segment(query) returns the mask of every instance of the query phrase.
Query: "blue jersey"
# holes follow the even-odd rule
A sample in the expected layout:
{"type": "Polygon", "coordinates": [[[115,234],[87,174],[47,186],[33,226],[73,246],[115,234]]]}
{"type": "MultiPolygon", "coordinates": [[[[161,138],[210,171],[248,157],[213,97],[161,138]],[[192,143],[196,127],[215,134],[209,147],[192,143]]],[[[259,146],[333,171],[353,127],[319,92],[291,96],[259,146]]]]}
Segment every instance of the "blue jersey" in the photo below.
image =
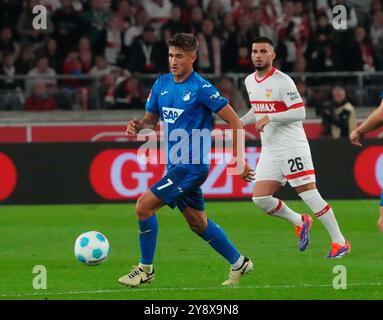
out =
{"type": "Polygon", "coordinates": [[[166,74],[158,78],[153,86],[146,103],[146,111],[158,114],[164,123],[164,138],[167,151],[167,165],[168,169],[177,164],[200,164],[208,167],[210,162],[208,156],[211,146],[212,113],[217,112],[228,104],[228,100],[221,96],[215,87],[197,73],[193,71],[189,77],[184,81],[180,83],[176,83],[172,74],[166,74]]]}

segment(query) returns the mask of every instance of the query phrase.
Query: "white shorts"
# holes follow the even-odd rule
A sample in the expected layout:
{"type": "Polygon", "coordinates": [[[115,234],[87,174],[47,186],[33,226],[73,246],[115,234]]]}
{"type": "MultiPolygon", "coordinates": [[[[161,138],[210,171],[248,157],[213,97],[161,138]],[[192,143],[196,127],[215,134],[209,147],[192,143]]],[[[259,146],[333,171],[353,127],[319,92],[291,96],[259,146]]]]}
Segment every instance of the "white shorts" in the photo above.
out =
{"type": "Polygon", "coordinates": [[[311,156],[308,152],[296,153],[290,153],[278,160],[272,159],[266,156],[262,152],[255,170],[255,181],[269,180],[278,181],[283,185],[285,185],[287,181],[293,187],[301,186],[309,183],[316,182],[315,176],[315,172],[311,156]]]}

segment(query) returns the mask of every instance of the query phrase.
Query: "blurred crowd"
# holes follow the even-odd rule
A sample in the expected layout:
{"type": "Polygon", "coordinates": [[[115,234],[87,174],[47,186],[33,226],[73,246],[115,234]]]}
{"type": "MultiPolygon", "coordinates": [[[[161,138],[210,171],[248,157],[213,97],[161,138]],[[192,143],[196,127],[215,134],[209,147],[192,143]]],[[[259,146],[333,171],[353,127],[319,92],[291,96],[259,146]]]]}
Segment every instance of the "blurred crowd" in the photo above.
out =
{"type": "Polygon", "coordinates": [[[281,0],[46,0],[0,0],[0,109],[17,110],[92,109],[117,109],[144,108],[147,89],[137,75],[168,72],[166,40],[177,32],[192,32],[199,38],[200,46],[195,69],[202,73],[213,75],[219,88],[227,93],[233,105],[246,111],[247,103],[230,78],[224,75],[230,72],[239,73],[252,73],[250,54],[252,41],[255,37],[266,36],[272,39],[276,45],[277,57],[276,65],[285,72],[358,71],[383,70],[383,0],[323,0],[303,1],[281,0]],[[32,25],[33,18],[32,7],[42,3],[49,11],[46,30],[35,30],[32,25]],[[334,14],[332,9],[336,4],[344,5],[347,12],[347,29],[335,30],[332,25],[334,14]],[[76,75],[91,76],[95,79],[83,78],[57,80],[56,75],[76,75]],[[13,75],[28,75],[28,80],[18,78],[13,75]]]}

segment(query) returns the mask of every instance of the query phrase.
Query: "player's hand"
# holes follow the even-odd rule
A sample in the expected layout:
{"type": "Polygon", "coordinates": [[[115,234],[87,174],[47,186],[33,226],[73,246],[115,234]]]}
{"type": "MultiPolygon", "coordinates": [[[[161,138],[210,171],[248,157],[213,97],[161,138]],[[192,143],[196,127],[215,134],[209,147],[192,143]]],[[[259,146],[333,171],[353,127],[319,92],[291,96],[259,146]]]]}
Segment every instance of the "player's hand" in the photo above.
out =
{"type": "Polygon", "coordinates": [[[362,146],[361,142],[362,138],[363,140],[364,134],[362,134],[356,130],[355,130],[351,132],[350,137],[349,137],[352,144],[358,146],[362,146]]]}
{"type": "Polygon", "coordinates": [[[126,131],[126,134],[137,134],[141,128],[142,126],[138,120],[136,119],[132,119],[134,120],[130,120],[128,123],[126,131]]]}
{"type": "Polygon", "coordinates": [[[257,131],[262,132],[263,132],[263,130],[265,126],[266,125],[271,121],[269,117],[267,116],[265,116],[258,121],[257,122],[255,126],[257,131]]]}
{"type": "Polygon", "coordinates": [[[250,167],[250,166],[246,161],[244,164],[244,169],[242,173],[240,176],[241,178],[248,182],[255,180],[255,174],[254,169],[250,167]]]}
{"type": "Polygon", "coordinates": [[[378,227],[379,231],[383,233],[383,217],[382,214],[379,218],[378,222],[377,226],[378,224],[378,227]]]}

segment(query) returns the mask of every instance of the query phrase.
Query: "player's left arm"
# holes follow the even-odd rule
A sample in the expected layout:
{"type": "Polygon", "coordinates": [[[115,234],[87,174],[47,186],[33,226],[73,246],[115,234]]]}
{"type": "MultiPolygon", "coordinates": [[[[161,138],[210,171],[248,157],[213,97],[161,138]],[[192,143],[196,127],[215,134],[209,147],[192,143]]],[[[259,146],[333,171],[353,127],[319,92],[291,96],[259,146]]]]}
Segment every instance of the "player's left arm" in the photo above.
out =
{"type": "Polygon", "coordinates": [[[242,123],[238,116],[233,109],[229,104],[228,104],[217,112],[217,115],[229,125],[233,133],[232,137],[233,145],[233,156],[236,160],[236,164],[241,177],[247,181],[254,180],[254,171],[245,160],[245,136],[243,128],[242,123]]]}

